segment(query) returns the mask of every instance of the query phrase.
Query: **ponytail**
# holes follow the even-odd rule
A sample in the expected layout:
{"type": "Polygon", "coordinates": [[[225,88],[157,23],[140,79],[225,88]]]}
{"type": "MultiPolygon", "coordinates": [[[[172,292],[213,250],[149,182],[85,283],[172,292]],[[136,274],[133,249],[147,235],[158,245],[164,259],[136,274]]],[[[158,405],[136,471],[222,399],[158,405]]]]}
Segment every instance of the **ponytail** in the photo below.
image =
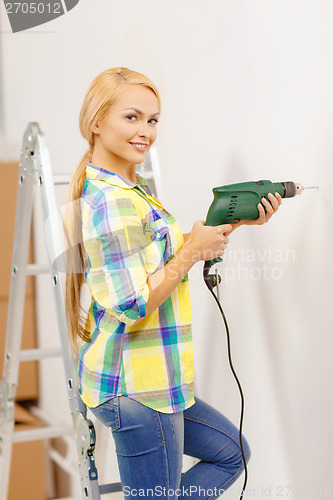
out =
{"type": "Polygon", "coordinates": [[[67,267],[66,282],[66,316],[72,348],[76,349],[78,336],[85,341],[90,341],[90,333],[86,328],[83,322],[82,312],[85,312],[81,305],[82,286],[85,281],[84,271],[85,265],[85,250],[83,245],[82,230],[82,221],[80,199],[81,199],[86,177],[86,166],[88,161],[91,161],[92,155],[91,149],[84,154],[75,171],[69,184],[66,213],[66,221],[64,227],[65,234],[67,242],[66,263],[67,267]]]}

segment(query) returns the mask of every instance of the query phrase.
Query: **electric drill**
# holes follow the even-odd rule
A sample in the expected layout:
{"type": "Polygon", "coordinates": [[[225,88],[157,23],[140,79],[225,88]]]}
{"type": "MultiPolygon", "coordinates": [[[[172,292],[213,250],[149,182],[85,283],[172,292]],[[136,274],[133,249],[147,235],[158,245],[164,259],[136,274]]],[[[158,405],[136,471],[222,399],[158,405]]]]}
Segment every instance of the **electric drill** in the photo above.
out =
{"type": "MultiPolygon", "coordinates": [[[[205,225],[214,226],[225,224],[235,224],[242,220],[255,219],[259,217],[259,211],[257,206],[261,201],[262,197],[268,198],[269,193],[274,195],[277,191],[283,198],[290,198],[302,193],[303,189],[313,189],[318,187],[303,187],[299,184],[292,182],[272,182],[268,180],[262,180],[255,182],[253,181],[227,185],[213,188],[214,199],[208,211],[205,225]]],[[[215,275],[208,275],[208,271],[213,264],[223,261],[221,257],[216,258],[205,262],[204,269],[204,278],[209,288],[217,285],[215,275]]]]}

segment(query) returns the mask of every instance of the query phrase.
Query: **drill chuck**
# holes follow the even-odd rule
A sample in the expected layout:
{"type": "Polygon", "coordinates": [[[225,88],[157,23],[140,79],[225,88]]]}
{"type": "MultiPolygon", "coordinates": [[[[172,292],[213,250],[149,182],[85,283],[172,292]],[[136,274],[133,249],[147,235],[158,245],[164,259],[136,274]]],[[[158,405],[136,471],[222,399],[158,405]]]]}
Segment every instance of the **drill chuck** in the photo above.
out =
{"type": "Polygon", "coordinates": [[[295,196],[297,191],[296,190],[296,184],[293,182],[281,182],[281,183],[284,188],[284,194],[281,196],[284,198],[290,198],[295,196]]]}
{"type": "Polygon", "coordinates": [[[284,188],[284,193],[282,197],[285,198],[289,198],[293,197],[302,193],[304,189],[302,185],[300,184],[289,181],[287,182],[281,182],[281,183],[284,188]]]}

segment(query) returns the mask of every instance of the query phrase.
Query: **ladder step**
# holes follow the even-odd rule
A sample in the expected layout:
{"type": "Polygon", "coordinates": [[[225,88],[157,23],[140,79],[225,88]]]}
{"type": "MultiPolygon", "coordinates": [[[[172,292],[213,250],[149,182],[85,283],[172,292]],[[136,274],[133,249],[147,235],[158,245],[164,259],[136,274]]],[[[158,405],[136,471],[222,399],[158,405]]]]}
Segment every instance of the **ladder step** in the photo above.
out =
{"type": "Polygon", "coordinates": [[[62,352],[60,347],[56,347],[58,348],[47,348],[43,349],[39,348],[33,349],[29,349],[21,350],[19,354],[19,359],[21,362],[24,361],[32,361],[53,357],[57,357],[62,355],[62,352]]]}
{"type": "Polygon", "coordinates": [[[69,474],[71,474],[74,476],[77,472],[76,467],[74,468],[72,461],[70,461],[62,455],[55,449],[50,447],[48,450],[48,455],[53,461],[55,463],[65,471],[69,474]]]}
{"type": "Polygon", "coordinates": [[[47,427],[29,430],[21,431],[17,431],[13,433],[13,443],[27,442],[32,441],[47,439],[53,439],[51,438],[61,437],[65,434],[73,434],[74,430],[73,427],[67,426],[61,426],[57,427],[47,427]]]}
{"type": "Polygon", "coordinates": [[[122,486],[120,482],[116,482],[118,483],[113,483],[102,485],[99,486],[100,493],[101,495],[109,493],[117,492],[118,491],[122,491],[122,486]]]}
{"type": "Polygon", "coordinates": [[[32,275],[45,274],[50,273],[50,268],[48,264],[28,264],[26,270],[26,275],[32,275]]]}

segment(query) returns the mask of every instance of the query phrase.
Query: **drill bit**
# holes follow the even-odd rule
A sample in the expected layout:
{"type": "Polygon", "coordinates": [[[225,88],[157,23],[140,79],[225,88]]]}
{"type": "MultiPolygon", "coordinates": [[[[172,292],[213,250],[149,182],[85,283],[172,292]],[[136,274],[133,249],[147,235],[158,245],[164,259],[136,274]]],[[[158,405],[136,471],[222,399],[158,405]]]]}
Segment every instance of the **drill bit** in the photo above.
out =
{"type": "Polygon", "coordinates": [[[300,194],[304,191],[302,190],[311,189],[319,189],[319,186],[311,186],[303,187],[301,184],[295,183],[296,192],[296,196],[298,194],[300,194]]]}

